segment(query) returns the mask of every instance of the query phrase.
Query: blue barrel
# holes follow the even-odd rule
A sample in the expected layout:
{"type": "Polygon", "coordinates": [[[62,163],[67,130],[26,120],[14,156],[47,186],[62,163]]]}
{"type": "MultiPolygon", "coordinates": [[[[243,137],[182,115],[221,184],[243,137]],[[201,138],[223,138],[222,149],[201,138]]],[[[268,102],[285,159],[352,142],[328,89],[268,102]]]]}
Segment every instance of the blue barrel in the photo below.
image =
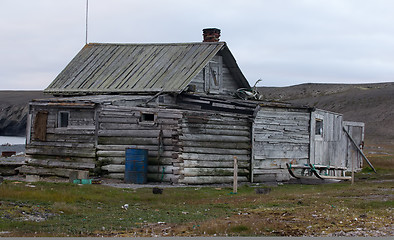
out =
{"type": "Polygon", "coordinates": [[[125,177],[124,179],[126,183],[128,183],[143,184],[147,182],[147,170],[148,150],[144,149],[133,149],[129,148],[131,149],[126,149],[125,171],[125,177]]]}

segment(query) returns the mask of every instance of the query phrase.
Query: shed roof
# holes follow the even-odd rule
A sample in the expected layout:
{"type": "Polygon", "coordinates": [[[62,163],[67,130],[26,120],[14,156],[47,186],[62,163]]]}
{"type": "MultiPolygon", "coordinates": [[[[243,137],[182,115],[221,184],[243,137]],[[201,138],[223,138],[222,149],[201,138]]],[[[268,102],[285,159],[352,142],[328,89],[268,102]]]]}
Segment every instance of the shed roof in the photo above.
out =
{"type": "Polygon", "coordinates": [[[216,54],[220,52],[234,77],[240,84],[240,86],[249,86],[248,82],[240,70],[233,56],[229,50],[225,42],[218,42],[210,43],[204,42],[194,43],[156,44],[109,44],[93,43],[85,45],[82,49],[66,67],[44,91],[46,93],[64,95],[99,94],[122,93],[140,93],[173,92],[179,93],[183,91],[193,79],[216,54]]]}

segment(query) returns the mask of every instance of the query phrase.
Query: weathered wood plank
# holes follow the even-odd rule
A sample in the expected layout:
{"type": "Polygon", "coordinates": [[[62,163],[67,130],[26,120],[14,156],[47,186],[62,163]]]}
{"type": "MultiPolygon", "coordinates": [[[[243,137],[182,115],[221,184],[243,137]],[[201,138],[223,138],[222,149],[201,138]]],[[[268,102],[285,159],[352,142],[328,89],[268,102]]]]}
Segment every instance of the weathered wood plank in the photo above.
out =
{"type": "Polygon", "coordinates": [[[53,142],[49,141],[43,142],[34,141],[29,144],[29,147],[38,146],[43,146],[56,147],[60,147],[77,148],[94,148],[94,143],[88,143],[66,142],[53,142]]]}
{"type": "MultiPolygon", "coordinates": [[[[97,156],[100,157],[125,157],[125,151],[107,151],[101,150],[103,151],[97,151],[97,156]]],[[[171,157],[173,156],[173,152],[171,151],[165,151],[159,156],[166,157],[171,157]]],[[[157,151],[148,151],[148,156],[151,157],[156,157],[158,153],[157,151]]]]}
{"type": "MultiPolygon", "coordinates": [[[[171,164],[180,162],[180,160],[168,157],[160,157],[159,160],[156,156],[154,157],[148,157],[148,165],[158,165],[156,164],[163,165],[169,165],[171,164]]],[[[106,163],[103,165],[110,164],[120,164],[124,165],[125,163],[125,157],[98,157],[98,162],[106,163]]]]}
{"type": "Polygon", "coordinates": [[[79,128],[78,127],[72,128],[57,128],[53,129],[49,128],[47,129],[47,133],[57,134],[76,135],[93,135],[95,134],[95,130],[94,126],[86,126],[79,128]]]}
{"type": "Polygon", "coordinates": [[[193,160],[212,161],[233,161],[234,156],[238,157],[238,161],[248,161],[250,160],[250,156],[246,155],[241,155],[221,154],[217,154],[219,155],[213,154],[206,154],[188,153],[183,153],[179,154],[179,156],[181,159],[188,160],[193,160]]]}
{"type": "MultiPolygon", "coordinates": [[[[216,168],[229,168],[233,167],[234,163],[234,161],[229,161],[231,160],[225,161],[212,161],[192,160],[183,160],[183,162],[182,166],[185,168],[197,168],[201,167],[216,168]]],[[[242,162],[238,162],[239,169],[240,168],[249,168],[250,166],[249,162],[247,161],[240,161],[242,162]]]]}
{"type": "Polygon", "coordinates": [[[173,174],[175,169],[176,170],[180,169],[171,165],[148,165],[148,173],[150,173],[163,174],[164,171],[164,175],[165,174],[173,174]]]}
{"type": "Polygon", "coordinates": [[[196,141],[215,142],[242,142],[246,143],[250,142],[250,138],[249,137],[241,136],[230,136],[210,135],[202,135],[188,134],[184,134],[179,136],[179,139],[183,140],[196,141]]]}
{"type": "Polygon", "coordinates": [[[241,125],[235,125],[219,123],[215,124],[215,123],[206,124],[198,123],[192,123],[188,122],[190,123],[184,123],[180,124],[180,127],[184,128],[188,128],[205,129],[215,129],[226,130],[230,130],[239,131],[237,130],[244,131],[248,131],[250,130],[250,126],[248,125],[243,126],[241,125]]]}
{"type": "Polygon", "coordinates": [[[111,164],[110,165],[106,165],[101,167],[101,169],[109,172],[110,173],[124,173],[125,171],[125,165],[111,164]]]}
{"type": "Polygon", "coordinates": [[[255,138],[255,141],[258,142],[262,142],[270,144],[276,144],[280,143],[297,144],[297,143],[302,144],[309,144],[309,139],[301,138],[300,139],[294,138],[285,138],[277,139],[273,137],[271,138],[255,138]]]}
{"type": "MultiPolygon", "coordinates": [[[[158,151],[159,146],[155,145],[147,145],[143,146],[137,145],[97,145],[97,150],[116,151],[124,151],[127,149],[132,148],[141,149],[145,149],[149,151],[158,151]]],[[[174,150],[174,146],[162,146],[164,147],[164,151],[172,151],[174,150]]]]}
{"type": "Polygon", "coordinates": [[[78,135],[60,134],[47,134],[47,141],[50,142],[59,142],[86,143],[93,143],[95,142],[95,138],[94,135],[78,135]]]}
{"type": "Polygon", "coordinates": [[[208,154],[212,153],[213,154],[224,154],[243,155],[248,155],[250,154],[250,150],[244,149],[230,149],[212,148],[193,147],[183,147],[183,152],[186,153],[201,153],[208,154]]]}
{"type": "MultiPolygon", "coordinates": [[[[152,165],[148,166],[148,172],[151,173],[157,173],[162,174],[163,172],[163,167],[164,169],[164,173],[167,174],[172,174],[173,172],[174,167],[170,165],[163,165],[159,166],[155,165],[152,165]]],[[[107,165],[100,167],[104,170],[109,172],[110,173],[124,173],[125,171],[125,165],[109,164],[111,165],[107,165]]]]}
{"type": "Polygon", "coordinates": [[[207,147],[214,148],[233,149],[249,149],[251,148],[251,144],[250,143],[246,143],[240,142],[242,143],[227,143],[213,144],[210,142],[205,142],[189,141],[185,140],[181,142],[180,141],[179,145],[185,147],[207,147]]]}
{"type": "Polygon", "coordinates": [[[80,157],[95,158],[96,156],[95,152],[95,148],[78,148],[58,147],[43,146],[35,147],[27,144],[26,149],[26,154],[35,155],[49,155],[53,156],[74,157],[80,157]]]}
{"type": "Polygon", "coordinates": [[[51,168],[37,167],[24,165],[22,166],[17,168],[16,170],[20,172],[19,173],[32,175],[49,176],[69,177],[71,172],[76,171],[72,169],[60,168],[51,168]]]}
{"type": "Polygon", "coordinates": [[[177,183],[179,178],[179,175],[171,174],[164,174],[148,173],[147,176],[147,180],[151,182],[168,182],[177,183]]]}
{"type": "MultiPolygon", "coordinates": [[[[195,184],[215,184],[228,183],[232,183],[233,181],[233,176],[202,176],[200,177],[187,177],[181,178],[179,179],[179,183],[188,184],[192,185],[195,184]]],[[[239,176],[238,178],[238,182],[247,182],[248,180],[248,178],[244,176],[239,176]]]]}
{"type": "MultiPolygon", "coordinates": [[[[145,126],[140,124],[134,123],[100,123],[100,129],[103,130],[123,130],[142,129],[152,129],[152,127],[150,126],[145,126]]],[[[161,130],[159,129],[166,130],[172,130],[177,128],[177,124],[173,124],[171,125],[167,124],[163,124],[159,126],[157,126],[153,129],[161,130]]]]}
{"type": "MultiPolygon", "coordinates": [[[[145,130],[140,130],[136,129],[138,130],[99,130],[98,133],[99,136],[118,137],[127,137],[131,136],[135,138],[157,138],[159,135],[161,130],[151,130],[143,129],[145,130]]],[[[171,130],[163,130],[162,133],[163,133],[163,137],[167,137],[167,138],[171,137],[175,133],[171,130]]]]}
{"type": "Polygon", "coordinates": [[[250,136],[250,132],[249,131],[245,131],[237,130],[238,131],[230,130],[215,129],[199,128],[182,128],[182,130],[181,130],[183,134],[204,134],[211,135],[230,136],[244,136],[248,137],[250,136]]]}
{"type": "Polygon", "coordinates": [[[85,163],[94,164],[96,163],[96,159],[95,158],[77,157],[72,156],[70,157],[55,156],[41,155],[26,155],[25,157],[28,162],[34,160],[52,161],[71,162],[76,162],[85,163]]]}
{"type": "Polygon", "coordinates": [[[62,161],[46,160],[31,159],[29,162],[29,165],[34,166],[39,166],[53,168],[61,168],[78,169],[82,169],[80,170],[87,169],[91,169],[95,168],[95,164],[94,163],[76,162],[66,162],[62,161]]]}
{"type": "MultiPolygon", "coordinates": [[[[194,176],[233,176],[234,170],[234,168],[185,168],[181,171],[185,177],[194,176]]],[[[244,176],[248,176],[249,174],[249,170],[244,168],[240,168],[242,169],[238,169],[238,175],[244,176]]]]}
{"type": "Polygon", "coordinates": [[[293,132],[297,133],[297,132],[301,133],[308,132],[309,130],[309,125],[269,125],[263,124],[265,125],[255,125],[254,128],[256,132],[256,133],[261,132],[261,133],[268,132],[274,132],[278,131],[289,132],[293,132]]]}
{"type": "Polygon", "coordinates": [[[186,118],[182,119],[182,123],[186,125],[189,124],[198,124],[217,125],[231,125],[246,126],[246,127],[250,126],[250,124],[247,120],[243,120],[229,119],[222,119],[211,117],[207,118],[205,118],[200,121],[196,121],[195,118],[186,118]]]}
{"type": "MultiPolygon", "coordinates": [[[[150,145],[154,145],[158,146],[159,142],[158,138],[145,138],[123,137],[104,137],[100,136],[102,137],[98,137],[98,144],[101,145],[150,145]]],[[[163,144],[166,145],[172,145],[173,143],[172,139],[164,138],[163,140],[163,144]]]]}

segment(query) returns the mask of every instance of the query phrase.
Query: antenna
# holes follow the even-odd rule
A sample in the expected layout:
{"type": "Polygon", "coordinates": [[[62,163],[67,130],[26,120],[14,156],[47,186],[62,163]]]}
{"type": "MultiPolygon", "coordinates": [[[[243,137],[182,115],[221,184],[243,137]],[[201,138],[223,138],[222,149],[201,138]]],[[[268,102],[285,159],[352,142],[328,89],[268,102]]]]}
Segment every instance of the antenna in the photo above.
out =
{"type": "Polygon", "coordinates": [[[86,33],[85,44],[89,43],[88,42],[88,5],[89,7],[88,2],[88,0],[86,0],[86,33]]]}

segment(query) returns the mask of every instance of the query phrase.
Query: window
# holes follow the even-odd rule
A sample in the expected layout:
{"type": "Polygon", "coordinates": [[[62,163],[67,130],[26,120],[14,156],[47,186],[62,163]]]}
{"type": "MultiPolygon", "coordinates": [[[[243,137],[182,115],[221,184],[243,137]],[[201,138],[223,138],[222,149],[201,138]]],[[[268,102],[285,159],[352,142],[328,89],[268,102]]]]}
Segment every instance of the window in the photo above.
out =
{"type": "Polygon", "coordinates": [[[154,122],[155,120],[155,115],[152,113],[142,113],[141,115],[140,122],[154,122]]]}
{"type": "Polygon", "coordinates": [[[315,122],[315,135],[319,135],[322,136],[323,134],[323,120],[321,119],[316,119],[315,122]]]}
{"type": "Polygon", "coordinates": [[[69,112],[61,111],[63,112],[59,112],[58,121],[58,127],[63,128],[67,128],[69,125],[69,116],[70,116],[69,112]]]}

